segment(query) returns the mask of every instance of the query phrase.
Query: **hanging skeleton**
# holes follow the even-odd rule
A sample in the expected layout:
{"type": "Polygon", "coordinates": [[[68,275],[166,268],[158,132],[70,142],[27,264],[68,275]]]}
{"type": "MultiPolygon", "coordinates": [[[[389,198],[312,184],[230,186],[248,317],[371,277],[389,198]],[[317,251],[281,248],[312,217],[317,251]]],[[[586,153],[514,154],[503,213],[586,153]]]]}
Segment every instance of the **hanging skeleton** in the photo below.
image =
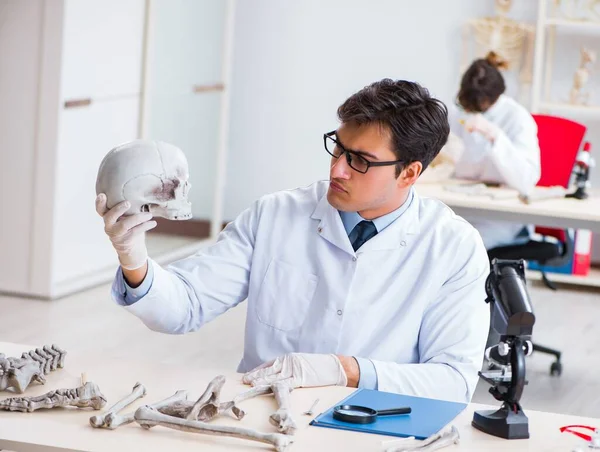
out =
{"type": "Polygon", "coordinates": [[[54,370],[64,367],[64,363],[66,352],[55,345],[51,346],[45,346],[23,353],[21,358],[7,357],[3,354],[0,354],[0,391],[11,389],[17,393],[23,393],[32,381],[45,384],[45,375],[54,370]]]}
{"type": "Polygon", "coordinates": [[[529,103],[530,87],[532,82],[533,54],[535,31],[534,26],[528,24],[517,22],[506,16],[512,5],[512,0],[495,0],[496,6],[496,15],[492,17],[486,17],[469,20],[463,27],[462,36],[463,45],[460,72],[464,72],[474,58],[483,58],[488,52],[493,51],[508,64],[507,70],[515,70],[519,72],[519,80],[521,84],[518,95],[520,102],[526,105],[529,103]],[[470,51],[472,41],[474,45],[474,50],[470,51]]]}

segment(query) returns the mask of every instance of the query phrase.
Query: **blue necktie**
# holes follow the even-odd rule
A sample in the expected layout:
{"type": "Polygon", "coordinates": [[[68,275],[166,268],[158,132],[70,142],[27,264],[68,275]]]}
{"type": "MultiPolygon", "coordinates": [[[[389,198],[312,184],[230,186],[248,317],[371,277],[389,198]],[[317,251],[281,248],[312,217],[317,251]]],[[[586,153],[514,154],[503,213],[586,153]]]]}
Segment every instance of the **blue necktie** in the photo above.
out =
{"type": "Polygon", "coordinates": [[[362,220],[364,221],[359,222],[351,232],[349,237],[353,237],[352,242],[352,246],[355,251],[359,249],[362,245],[377,234],[377,230],[375,226],[372,221],[362,220]]]}

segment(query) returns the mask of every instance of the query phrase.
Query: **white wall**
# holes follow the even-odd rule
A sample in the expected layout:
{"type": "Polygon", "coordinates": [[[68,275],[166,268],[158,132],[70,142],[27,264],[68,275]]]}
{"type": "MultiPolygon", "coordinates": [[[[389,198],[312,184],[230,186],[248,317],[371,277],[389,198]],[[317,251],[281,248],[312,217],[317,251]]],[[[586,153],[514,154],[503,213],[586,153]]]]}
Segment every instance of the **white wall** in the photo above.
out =
{"type": "MultiPolygon", "coordinates": [[[[461,51],[461,26],[467,18],[494,15],[493,0],[304,0],[300,2],[282,2],[275,0],[237,1],[231,112],[230,145],[228,160],[224,214],[226,220],[232,219],[261,195],[282,189],[305,185],[328,176],[328,159],[322,147],[322,134],[337,127],[336,109],[349,95],[373,81],[386,77],[418,81],[445,102],[451,102],[457,92],[461,51]]],[[[579,62],[579,47],[584,44],[599,51],[597,32],[582,36],[561,28],[558,32],[552,91],[553,100],[561,100],[568,95],[573,73],[579,62]]],[[[537,18],[537,0],[515,2],[509,17],[534,25],[537,18]]],[[[589,126],[588,138],[600,164],[600,133],[597,119],[572,117],[589,126]]],[[[599,75],[593,74],[589,89],[596,91],[592,103],[600,104],[599,75]]],[[[507,75],[508,94],[516,95],[516,76],[507,75]]],[[[600,186],[600,167],[592,175],[594,186],[600,186]]],[[[600,254],[600,238],[596,238],[596,254],[600,254]]]]}
{"type": "Polygon", "coordinates": [[[367,84],[384,77],[401,78],[418,81],[447,103],[455,96],[459,78],[460,28],[465,18],[493,14],[493,2],[477,0],[373,0],[304,0],[300,2],[281,2],[274,0],[256,0],[251,2],[237,1],[231,114],[230,149],[228,161],[224,217],[231,219],[258,197],[269,192],[307,184],[328,176],[328,158],[322,146],[322,134],[337,127],[336,108],[350,95],[367,84]]]}

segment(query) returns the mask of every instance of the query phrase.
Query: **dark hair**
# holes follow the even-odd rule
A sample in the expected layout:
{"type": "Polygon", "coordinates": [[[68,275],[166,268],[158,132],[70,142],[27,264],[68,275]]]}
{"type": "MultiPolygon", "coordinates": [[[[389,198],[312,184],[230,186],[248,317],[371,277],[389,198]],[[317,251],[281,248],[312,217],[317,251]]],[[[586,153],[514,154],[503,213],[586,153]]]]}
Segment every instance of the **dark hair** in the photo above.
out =
{"type": "Polygon", "coordinates": [[[463,75],[461,82],[460,90],[458,94],[458,103],[466,110],[470,112],[483,112],[498,100],[499,96],[505,92],[505,84],[504,79],[499,69],[506,69],[508,65],[494,51],[490,51],[485,58],[475,60],[463,75]]]}
{"type": "MultiPolygon", "coordinates": [[[[422,163],[424,171],[446,143],[449,133],[448,111],[444,103],[430,95],[428,90],[416,83],[402,80],[383,79],[364,88],[351,96],[339,107],[337,112],[339,120],[344,123],[353,122],[360,124],[378,123],[391,131],[393,150],[397,160],[402,160],[407,164],[417,161],[422,163]]],[[[403,167],[399,164],[396,168],[396,178],[401,172],[403,167]]]]}

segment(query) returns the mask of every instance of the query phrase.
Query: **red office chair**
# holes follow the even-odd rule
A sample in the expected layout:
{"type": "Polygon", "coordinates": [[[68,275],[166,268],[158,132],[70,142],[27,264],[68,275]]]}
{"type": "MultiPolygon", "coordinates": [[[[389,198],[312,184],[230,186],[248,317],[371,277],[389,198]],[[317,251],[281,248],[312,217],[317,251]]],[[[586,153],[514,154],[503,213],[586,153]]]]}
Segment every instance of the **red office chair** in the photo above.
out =
{"type": "MultiPolygon", "coordinates": [[[[541,160],[541,176],[537,186],[562,186],[567,189],[578,152],[581,146],[586,129],[585,125],[563,118],[544,115],[533,115],[538,127],[538,136],[541,160]]],[[[553,237],[556,241],[536,240],[529,240],[526,244],[499,247],[488,250],[489,261],[495,258],[516,260],[521,259],[537,262],[541,265],[559,265],[567,260],[570,253],[568,235],[572,235],[573,231],[569,230],[541,227],[536,227],[534,231],[545,237],[553,237]]],[[[553,355],[557,358],[551,366],[551,375],[560,375],[562,371],[562,366],[560,361],[561,351],[534,344],[532,350],[553,355]]],[[[550,288],[556,290],[555,286],[547,277],[546,273],[542,271],[543,282],[550,288]]]]}

